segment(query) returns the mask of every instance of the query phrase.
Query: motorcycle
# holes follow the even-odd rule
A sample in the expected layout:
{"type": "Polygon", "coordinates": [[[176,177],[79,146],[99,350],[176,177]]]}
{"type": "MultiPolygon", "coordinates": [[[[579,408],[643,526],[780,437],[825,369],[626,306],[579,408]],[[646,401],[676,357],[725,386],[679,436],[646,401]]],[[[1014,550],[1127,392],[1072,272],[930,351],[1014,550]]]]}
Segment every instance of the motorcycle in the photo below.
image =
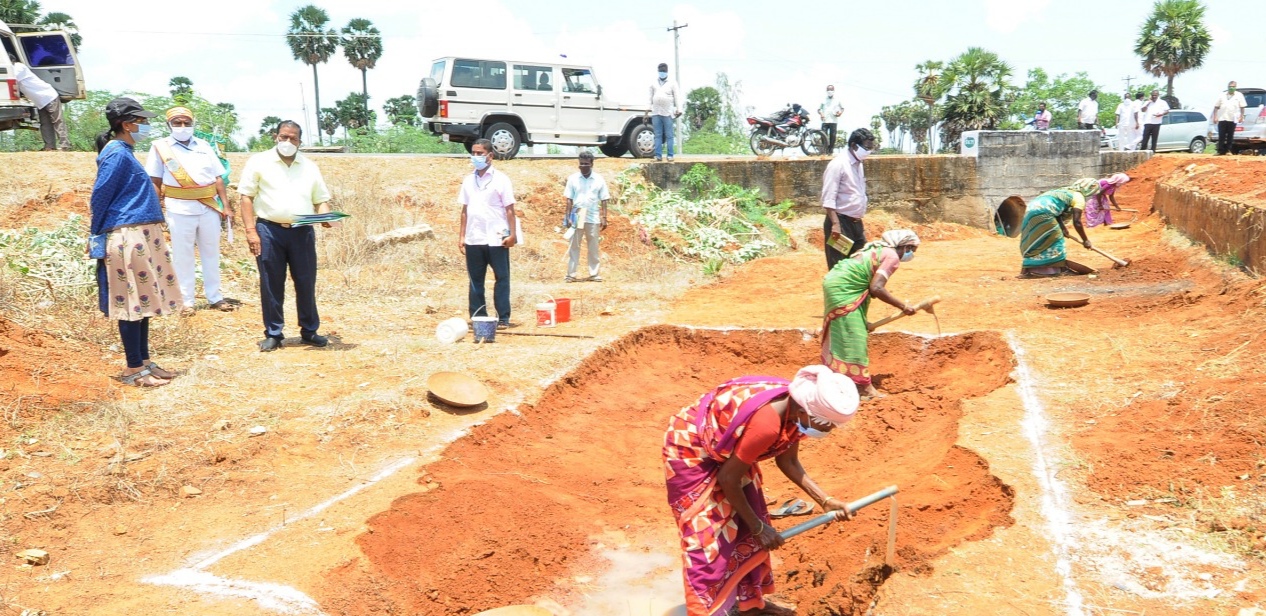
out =
{"type": "Polygon", "coordinates": [[[753,127],[749,139],[751,150],[759,156],[769,156],[779,149],[800,147],[805,154],[811,156],[829,154],[828,136],[821,130],[808,128],[810,117],[808,111],[797,104],[792,104],[768,117],[752,116],[746,119],[747,123],[753,127]]]}

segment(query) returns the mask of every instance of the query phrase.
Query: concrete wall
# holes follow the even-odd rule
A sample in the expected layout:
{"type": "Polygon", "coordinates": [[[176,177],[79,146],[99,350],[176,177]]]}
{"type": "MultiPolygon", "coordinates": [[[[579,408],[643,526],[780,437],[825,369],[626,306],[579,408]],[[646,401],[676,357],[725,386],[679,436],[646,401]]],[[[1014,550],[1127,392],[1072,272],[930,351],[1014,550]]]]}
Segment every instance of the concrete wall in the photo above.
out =
{"type": "MultiPolygon", "coordinates": [[[[1018,194],[1028,200],[1047,190],[1068,184],[1082,177],[1101,177],[1136,166],[1149,158],[1146,152],[1100,152],[1098,131],[987,131],[979,133],[978,156],[876,156],[864,162],[871,208],[895,211],[915,222],[941,221],[990,228],[993,210],[1007,197],[1018,194]]],[[[819,208],[822,176],[829,160],[820,158],[782,160],[739,159],[698,162],[713,169],[724,182],[758,189],[771,201],[792,200],[805,209],[819,208]]],[[[681,177],[696,163],[690,160],[671,163],[645,163],[643,175],[652,183],[664,189],[679,189],[681,177]]]]}
{"type": "Polygon", "coordinates": [[[1154,209],[1161,214],[1165,221],[1194,241],[1205,244],[1212,253],[1219,256],[1234,256],[1256,275],[1266,273],[1266,210],[1225,199],[1189,190],[1162,182],[1157,184],[1153,204],[1154,209]]]}

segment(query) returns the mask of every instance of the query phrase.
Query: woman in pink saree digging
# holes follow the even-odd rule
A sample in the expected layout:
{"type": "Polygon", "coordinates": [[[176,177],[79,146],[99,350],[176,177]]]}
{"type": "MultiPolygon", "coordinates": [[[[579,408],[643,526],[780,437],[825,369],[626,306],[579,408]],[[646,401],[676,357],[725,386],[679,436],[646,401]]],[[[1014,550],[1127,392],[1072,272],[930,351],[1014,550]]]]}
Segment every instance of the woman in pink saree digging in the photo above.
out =
{"type": "Polygon", "coordinates": [[[779,469],[826,511],[842,511],[848,516],[845,503],[824,493],[805,472],[798,457],[800,439],[821,437],[851,419],[860,401],[854,381],[819,364],[800,369],[792,381],[774,377],[751,376],[734,379],[712,390],[671,418],[665,438],[664,455],[668,499],[682,537],[684,583],[687,611],[690,616],[723,615],[736,606],[740,616],[791,615],[795,610],[766,601],[765,596],[774,590],[773,572],[769,553],[784,541],[770,524],[758,462],[774,458],[779,469]]]}

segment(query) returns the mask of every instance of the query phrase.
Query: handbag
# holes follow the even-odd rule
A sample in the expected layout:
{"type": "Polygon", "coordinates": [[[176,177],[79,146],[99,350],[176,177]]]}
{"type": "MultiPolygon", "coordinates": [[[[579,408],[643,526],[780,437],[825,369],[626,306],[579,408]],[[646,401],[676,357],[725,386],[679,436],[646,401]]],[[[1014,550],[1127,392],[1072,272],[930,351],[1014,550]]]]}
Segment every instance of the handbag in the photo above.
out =
{"type": "Polygon", "coordinates": [[[94,234],[89,236],[88,242],[89,248],[89,259],[105,259],[107,255],[107,234],[94,234]]]}

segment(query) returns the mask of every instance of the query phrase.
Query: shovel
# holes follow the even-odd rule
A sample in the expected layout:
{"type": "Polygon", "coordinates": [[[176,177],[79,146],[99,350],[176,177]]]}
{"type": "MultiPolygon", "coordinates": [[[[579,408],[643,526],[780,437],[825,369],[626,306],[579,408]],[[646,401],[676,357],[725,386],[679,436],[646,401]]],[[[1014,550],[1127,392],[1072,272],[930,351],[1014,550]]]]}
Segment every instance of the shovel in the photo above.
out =
{"type": "MultiPolygon", "coordinates": [[[[884,318],[872,323],[867,323],[867,331],[873,331],[881,326],[907,316],[904,312],[899,312],[889,317],[884,318]]],[[[934,309],[934,305],[941,301],[940,296],[936,296],[913,307],[915,311],[923,310],[935,316],[934,309]]],[[[939,332],[939,319],[938,321],[938,334],[939,332]]]]}
{"type": "Polygon", "coordinates": [[[1112,261],[1117,265],[1123,267],[1130,265],[1130,261],[1120,259],[1096,247],[1092,246],[1089,249],[1107,258],[1112,261]]]}
{"type": "MultiPolygon", "coordinates": [[[[863,508],[876,503],[886,498],[890,498],[891,504],[889,519],[888,538],[885,562],[890,568],[893,564],[895,553],[896,523],[898,508],[895,496],[898,491],[898,486],[893,485],[847,504],[846,509],[852,514],[863,508]]],[[[833,511],[813,518],[779,533],[783,539],[787,540],[814,528],[843,519],[843,514],[837,511],[833,511]]]]}

